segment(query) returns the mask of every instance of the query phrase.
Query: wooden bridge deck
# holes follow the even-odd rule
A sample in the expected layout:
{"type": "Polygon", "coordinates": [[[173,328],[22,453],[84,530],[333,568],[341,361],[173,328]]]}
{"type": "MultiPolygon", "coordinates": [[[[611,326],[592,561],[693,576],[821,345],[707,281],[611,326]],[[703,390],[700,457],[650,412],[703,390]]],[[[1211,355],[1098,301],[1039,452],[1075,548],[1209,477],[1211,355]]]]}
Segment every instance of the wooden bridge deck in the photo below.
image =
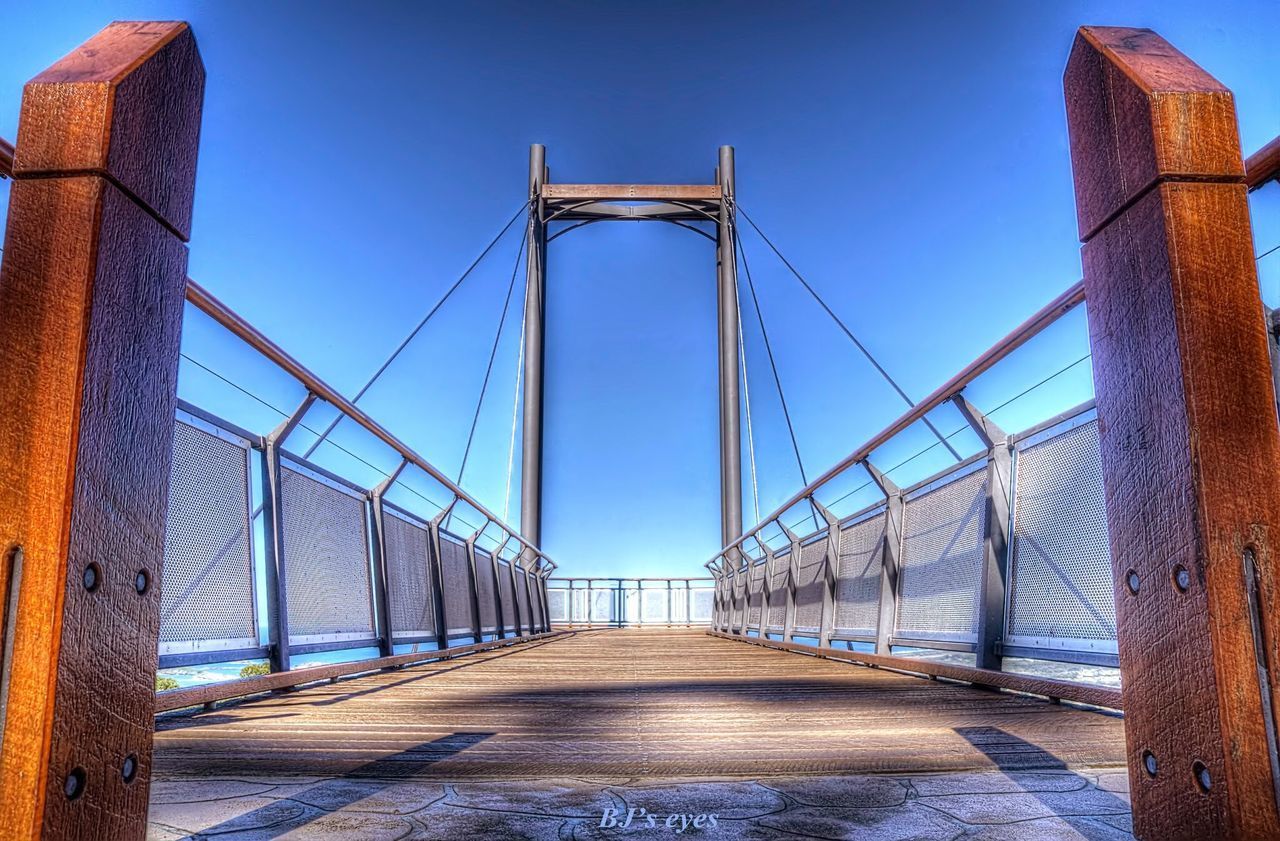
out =
{"type": "Polygon", "coordinates": [[[1123,722],[1119,718],[1032,699],[757,648],[691,631],[595,630],[448,662],[373,674],[227,706],[194,716],[160,718],[155,739],[156,773],[163,778],[228,775],[349,775],[439,780],[541,778],[659,778],[1050,769],[1120,766],[1124,763],[1123,722]]]}

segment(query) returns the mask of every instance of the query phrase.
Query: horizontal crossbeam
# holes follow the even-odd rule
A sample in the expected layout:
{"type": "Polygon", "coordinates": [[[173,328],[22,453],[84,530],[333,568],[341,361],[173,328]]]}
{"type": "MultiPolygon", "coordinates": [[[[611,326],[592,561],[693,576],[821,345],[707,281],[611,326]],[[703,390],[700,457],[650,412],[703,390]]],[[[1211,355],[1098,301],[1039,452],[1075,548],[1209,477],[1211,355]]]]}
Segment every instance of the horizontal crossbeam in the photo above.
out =
{"type": "Polygon", "coordinates": [[[698,201],[719,201],[721,197],[720,185],[582,184],[543,184],[541,196],[545,200],[556,200],[561,199],[611,201],[656,201],[675,200],[698,201]]]}

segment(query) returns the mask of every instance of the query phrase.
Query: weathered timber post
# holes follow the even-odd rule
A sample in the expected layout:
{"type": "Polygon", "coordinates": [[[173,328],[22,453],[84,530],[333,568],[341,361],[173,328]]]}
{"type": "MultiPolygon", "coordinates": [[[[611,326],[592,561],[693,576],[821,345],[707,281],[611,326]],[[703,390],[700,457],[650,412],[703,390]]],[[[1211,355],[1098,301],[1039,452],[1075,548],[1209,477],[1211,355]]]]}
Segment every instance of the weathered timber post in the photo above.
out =
{"type": "Polygon", "coordinates": [[[142,839],[146,833],[162,566],[181,324],[204,77],[194,37],[185,23],[114,23],[27,84],[23,97],[0,285],[0,486],[0,550],[22,558],[13,571],[17,610],[7,618],[0,781],[0,823],[8,838],[142,839]]]}
{"type": "Polygon", "coordinates": [[[1234,103],[1229,91],[1162,39],[1148,30],[1085,27],[1076,37],[1064,80],[1083,256],[1115,591],[1135,832],[1144,839],[1280,838],[1276,796],[1273,670],[1277,666],[1276,539],[1280,532],[1280,443],[1254,259],[1234,103]]]}

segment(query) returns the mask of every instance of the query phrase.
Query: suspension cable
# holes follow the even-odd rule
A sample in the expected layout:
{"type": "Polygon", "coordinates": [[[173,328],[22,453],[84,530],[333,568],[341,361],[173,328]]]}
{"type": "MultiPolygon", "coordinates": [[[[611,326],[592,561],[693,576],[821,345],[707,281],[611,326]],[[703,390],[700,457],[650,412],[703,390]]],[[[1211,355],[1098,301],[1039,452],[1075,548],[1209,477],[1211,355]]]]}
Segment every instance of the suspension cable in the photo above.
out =
{"type": "MultiPolygon", "coordinates": [[[[461,464],[456,482],[460,487],[472,446],[478,421],[493,369],[496,356],[519,271],[519,267],[524,254],[527,237],[521,238],[504,303],[501,313],[478,400],[476,406],[461,464]]],[[[532,216],[528,224],[532,225],[532,216]]]]}
{"type": "MultiPolygon", "coordinates": [[[[414,338],[462,284],[529,206],[528,199],[516,212],[476,258],[384,361],[351,399],[352,404],[356,404],[414,338]]],[[[304,453],[304,458],[309,457],[346,416],[340,413],[323,431],[304,453]]]]}
{"type": "Polygon", "coordinates": [[[809,484],[803,464],[796,435],[778,371],[753,280],[742,244],[735,226],[733,234],[738,253],[741,259],[753,305],[762,334],[763,340],[780,400],[784,416],[803,485],[809,484]]]}
{"type": "MultiPolygon", "coordinates": [[[[807,291],[873,366],[885,381],[890,385],[909,407],[913,408],[916,404],[861,342],[856,337],[849,328],[836,314],[756,224],[740,205],[735,204],[735,208],[807,291]]],[[[957,461],[963,460],[961,456],[927,417],[922,417],[923,422],[948,450],[957,461]]]]}
{"type": "Polygon", "coordinates": [[[519,415],[521,389],[523,369],[525,331],[525,316],[527,312],[527,296],[522,310],[521,329],[518,347],[515,387],[512,404],[513,408],[507,471],[507,478],[503,518],[504,522],[509,521],[510,502],[514,471],[514,458],[516,437],[519,415]]]}

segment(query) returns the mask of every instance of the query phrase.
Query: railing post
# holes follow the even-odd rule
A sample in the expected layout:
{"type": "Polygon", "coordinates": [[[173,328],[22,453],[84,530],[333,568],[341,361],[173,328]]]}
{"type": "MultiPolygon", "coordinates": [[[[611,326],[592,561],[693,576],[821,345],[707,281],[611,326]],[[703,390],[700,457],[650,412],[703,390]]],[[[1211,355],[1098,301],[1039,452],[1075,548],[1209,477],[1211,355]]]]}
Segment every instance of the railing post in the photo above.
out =
{"type": "Polygon", "coordinates": [[[449,625],[444,594],[444,581],[442,565],[442,538],[440,534],[441,525],[458,501],[456,496],[453,501],[428,522],[428,567],[431,580],[437,625],[436,643],[438,651],[449,647],[448,632],[449,625]]]}
{"type": "Polygon", "coordinates": [[[1085,27],[1076,36],[1064,79],[1089,319],[1107,517],[1115,584],[1119,650],[1135,833],[1147,839],[1280,838],[1275,746],[1277,640],[1276,535],[1280,535],[1280,448],[1233,98],[1222,85],[1150,30],[1085,27]]]}
{"type": "Polygon", "coordinates": [[[480,608],[478,588],[478,572],[475,547],[475,543],[479,536],[490,523],[487,518],[485,525],[471,534],[464,543],[467,559],[469,597],[472,606],[473,618],[472,628],[474,643],[481,643],[483,635],[483,625],[480,608]]]}
{"type": "Polygon", "coordinates": [[[801,541],[798,535],[779,521],[779,525],[788,539],[790,544],[786,582],[786,598],[784,614],[783,642],[792,642],[796,609],[796,582],[798,574],[801,550],[801,541]]]}
{"type": "Polygon", "coordinates": [[[508,533],[501,545],[497,546],[492,554],[492,565],[495,606],[495,622],[497,639],[506,639],[507,623],[508,618],[502,606],[501,593],[500,557],[514,537],[508,533]]]}
{"type": "Polygon", "coordinates": [[[0,822],[9,838],[144,838],[146,831],[162,569],[185,276],[205,72],[194,39],[186,23],[113,23],[26,85],[22,103],[0,285],[0,535],[0,552],[8,559],[16,609],[5,621],[3,740],[0,750],[0,822]]]}
{"type": "Polygon", "coordinates": [[[387,571],[387,546],[383,497],[407,465],[408,461],[402,461],[398,468],[370,492],[369,519],[373,537],[372,546],[374,554],[372,566],[373,570],[374,597],[376,602],[378,619],[376,632],[379,638],[379,648],[381,656],[389,656],[394,653],[393,626],[390,615],[391,605],[387,571]]]}
{"type": "Polygon", "coordinates": [[[904,505],[904,496],[900,488],[868,460],[864,459],[862,465],[886,499],[886,521],[884,542],[881,557],[880,598],[877,621],[875,654],[891,655],[892,641],[895,628],[899,562],[902,545],[902,536],[904,505]]]}
{"type": "Polygon", "coordinates": [[[281,449],[285,440],[297,426],[317,398],[309,391],[294,412],[264,438],[263,449],[262,489],[265,542],[265,578],[268,605],[267,618],[270,649],[269,666],[272,672],[288,671],[290,667],[286,553],[283,536],[283,519],[281,465],[281,449]]]}
{"type": "Polygon", "coordinates": [[[1009,436],[973,405],[960,393],[951,398],[961,414],[988,450],[986,511],[984,539],[984,555],[978,593],[976,648],[976,667],[997,670],[1002,668],[1001,646],[1004,633],[1007,589],[1010,513],[1013,477],[1013,449],[1009,436]]]}
{"type": "Polygon", "coordinates": [[[823,563],[823,581],[821,611],[819,630],[819,646],[830,646],[834,626],[837,601],[838,573],[840,542],[839,518],[833,515],[827,508],[811,498],[811,503],[824,519],[828,529],[827,547],[823,563]]]}

